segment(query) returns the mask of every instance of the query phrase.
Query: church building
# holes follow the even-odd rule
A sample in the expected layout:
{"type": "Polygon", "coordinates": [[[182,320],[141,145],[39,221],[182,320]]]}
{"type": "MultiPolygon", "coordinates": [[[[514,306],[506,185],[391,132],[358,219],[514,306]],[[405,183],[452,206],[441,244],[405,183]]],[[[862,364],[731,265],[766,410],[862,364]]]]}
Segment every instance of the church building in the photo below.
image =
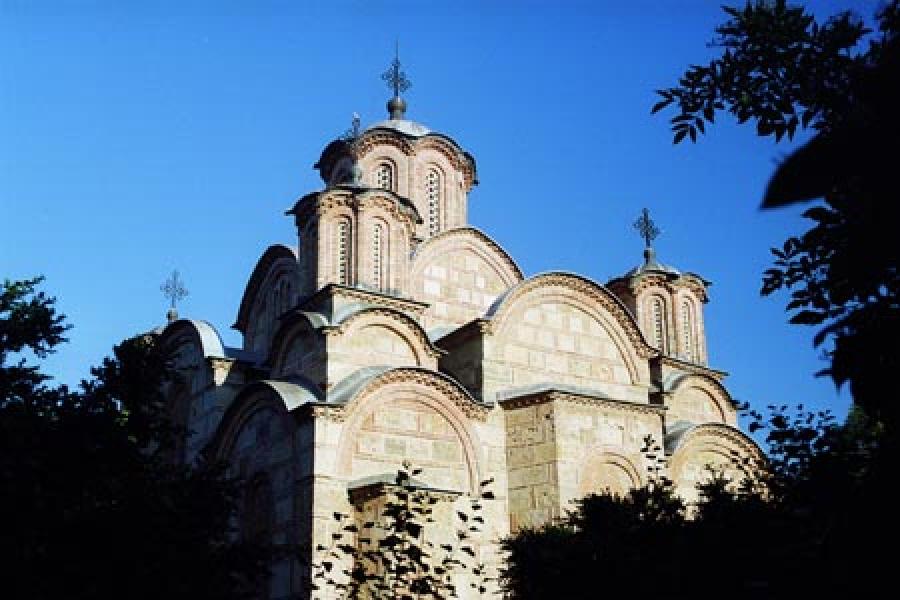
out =
{"type": "MultiPolygon", "coordinates": [[[[710,367],[703,312],[710,284],[703,277],[659,263],[651,244],[656,232],[646,211],[636,224],[647,241],[642,263],[605,283],[564,271],[525,276],[507,251],[467,220],[468,194],[478,182],[475,158],[452,138],[406,118],[406,103],[401,96],[408,84],[396,60],[385,76],[394,91],[387,119],[328,142],[315,165],[323,187],[301,197],[287,213],[296,228],[296,244],[269,246],[250,274],[232,327],[243,335],[240,349],[225,346],[213,324],[172,315],[159,340],[176,353],[179,378],[167,390],[176,418],[191,432],[180,449],[180,460],[191,462],[203,454],[225,461],[247,485],[240,528],[247,535],[270,535],[275,542],[315,546],[330,537],[336,512],[359,514],[406,459],[421,469],[421,485],[463,499],[478,493],[481,481],[492,480],[493,499],[484,502],[483,551],[488,555],[501,536],[563,516],[573,500],[604,489],[619,493],[646,483],[653,465],[643,449],[648,438],[660,446],[664,472],[688,501],[696,498],[695,484],[708,475],[708,464],[734,472],[734,456],[759,456],[757,445],[737,427],[736,406],[724,384],[725,373],[710,367]]],[[[304,597],[311,566],[286,558],[275,564],[265,599],[304,597]]]]}

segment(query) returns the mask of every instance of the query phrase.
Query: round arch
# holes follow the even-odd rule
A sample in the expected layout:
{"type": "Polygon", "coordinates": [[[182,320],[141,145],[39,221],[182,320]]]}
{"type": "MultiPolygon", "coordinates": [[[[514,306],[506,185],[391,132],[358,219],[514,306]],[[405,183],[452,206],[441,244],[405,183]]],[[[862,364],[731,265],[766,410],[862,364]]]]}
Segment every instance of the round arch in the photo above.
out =
{"type": "Polygon", "coordinates": [[[260,411],[272,411],[280,416],[279,421],[286,427],[293,423],[290,414],[296,409],[304,405],[320,402],[313,384],[298,379],[290,382],[284,381],[262,380],[247,385],[239,392],[226,411],[214,436],[209,445],[208,453],[216,459],[225,461],[231,454],[240,433],[246,424],[260,411]]]}
{"type": "Polygon", "coordinates": [[[413,282],[422,277],[424,271],[436,258],[445,254],[449,251],[466,249],[474,253],[492,267],[507,286],[511,287],[523,280],[522,272],[510,255],[497,243],[486,234],[477,228],[467,226],[446,230],[430,238],[418,246],[413,257],[410,272],[410,281],[413,282]]]}
{"type": "Polygon", "coordinates": [[[295,248],[281,244],[276,244],[267,248],[256,264],[243,294],[235,323],[232,327],[246,335],[251,319],[251,314],[259,294],[265,283],[275,271],[296,273],[298,256],[295,248]]]}
{"type": "Polygon", "coordinates": [[[655,355],[659,352],[647,342],[632,315],[616,296],[604,287],[591,280],[575,274],[556,272],[550,272],[531,277],[513,288],[495,302],[486,315],[493,334],[498,334],[511,322],[509,318],[522,303],[556,302],[566,304],[584,312],[601,324],[615,345],[623,360],[632,384],[647,383],[648,373],[639,367],[641,360],[655,355]]]}
{"type": "Polygon", "coordinates": [[[272,337],[269,354],[265,357],[272,367],[272,373],[280,375],[283,371],[286,360],[290,351],[291,342],[300,336],[305,335],[315,342],[322,342],[318,332],[329,323],[323,315],[313,312],[295,312],[287,316],[272,337]]]}
{"type": "MultiPolygon", "coordinates": [[[[663,389],[670,394],[671,398],[668,404],[675,409],[669,420],[676,423],[682,415],[678,412],[679,401],[693,390],[699,392],[713,405],[716,416],[721,424],[735,425],[737,404],[720,381],[708,375],[700,373],[683,373],[675,376],[664,382],[663,389]]],[[[680,420],[698,422],[698,419],[683,418],[680,420]]]]}
{"type": "MultiPolygon", "coordinates": [[[[479,445],[477,435],[468,422],[474,413],[482,417],[487,409],[478,403],[453,380],[437,372],[419,368],[395,368],[377,372],[361,382],[356,382],[344,399],[346,418],[338,444],[336,471],[339,476],[348,479],[354,478],[354,458],[359,438],[365,434],[364,428],[372,425],[375,415],[389,415],[393,409],[415,415],[418,421],[407,419],[407,425],[390,425],[387,429],[397,434],[405,427],[411,429],[404,434],[410,439],[430,440],[435,437],[459,443],[460,455],[457,465],[464,476],[463,491],[475,494],[484,471],[478,452],[479,445]]],[[[420,465],[425,467],[424,480],[429,478],[428,465],[420,465]]],[[[404,457],[396,455],[398,465],[404,457]]],[[[438,468],[448,468],[449,461],[438,468]]],[[[411,458],[423,460],[422,455],[411,458]]]]}
{"type": "Polygon", "coordinates": [[[707,423],[699,425],[687,426],[670,432],[665,438],[666,452],[670,455],[669,462],[670,476],[683,496],[696,497],[694,486],[708,476],[708,466],[720,469],[729,477],[733,479],[750,475],[764,463],[765,457],[759,447],[752,439],[735,427],[719,423],[707,423]]]}
{"type": "Polygon", "coordinates": [[[369,306],[359,309],[344,316],[335,323],[336,331],[343,336],[350,338],[356,333],[367,327],[374,326],[384,327],[394,333],[406,342],[415,356],[417,366],[424,366],[429,362],[434,360],[444,353],[433,344],[419,323],[403,312],[393,308],[369,306]]]}
{"type": "Polygon", "coordinates": [[[581,496],[602,491],[602,487],[605,483],[610,491],[619,493],[624,495],[628,490],[640,487],[643,483],[643,478],[632,460],[625,456],[610,449],[597,448],[587,454],[579,468],[579,492],[581,496]],[[609,481],[611,477],[619,481],[609,481]],[[627,480],[622,482],[622,475],[627,480]],[[612,474],[608,471],[612,469],[612,474]]]}

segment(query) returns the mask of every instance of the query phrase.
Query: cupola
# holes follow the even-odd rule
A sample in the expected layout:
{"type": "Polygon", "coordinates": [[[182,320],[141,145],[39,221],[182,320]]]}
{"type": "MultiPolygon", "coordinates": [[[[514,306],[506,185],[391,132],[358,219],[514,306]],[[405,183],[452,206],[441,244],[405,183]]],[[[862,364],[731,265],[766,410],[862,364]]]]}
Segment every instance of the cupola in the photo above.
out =
{"type": "Polygon", "coordinates": [[[423,221],[416,227],[415,239],[421,241],[446,230],[466,226],[468,193],[477,182],[475,160],[450,137],[434,131],[422,124],[405,118],[408,106],[402,95],[412,85],[402,69],[399,58],[395,58],[382,77],[394,94],[387,102],[388,118],[362,129],[357,116],[350,130],[327,146],[315,166],[327,188],[354,183],[354,170],[358,175],[358,184],[365,187],[383,189],[407,199],[414,205],[423,221]]]}
{"type": "Polygon", "coordinates": [[[607,287],[620,298],[633,313],[647,341],[665,355],[690,363],[706,365],[708,359],[702,309],[703,304],[708,301],[707,288],[712,283],[693,273],[684,273],[659,261],[651,242],[661,233],[649,216],[649,211],[645,208],[634,225],[645,241],[643,263],[607,283],[607,287]]]}

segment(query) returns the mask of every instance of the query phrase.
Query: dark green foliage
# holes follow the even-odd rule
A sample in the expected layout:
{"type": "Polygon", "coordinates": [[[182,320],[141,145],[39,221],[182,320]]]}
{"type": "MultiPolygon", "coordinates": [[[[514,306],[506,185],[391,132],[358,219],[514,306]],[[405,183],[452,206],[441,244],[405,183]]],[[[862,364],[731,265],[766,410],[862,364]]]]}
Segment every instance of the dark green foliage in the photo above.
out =
{"type": "Polygon", "coordinates": [[[803,8],[780,0],[773,2],[748,2],[744,9],[725,8],[729,20],[717,28],[713,44],[725,51],[707,65],[690,66],[676,87],[662,90],[653,112],[675,105],[680,113],[672,119],[674,143],[698,136],[720,111],[728,111],[742,123],[752,119],[760,136],[792,137],[797,129],[811,129],[812,139],[779,164],[765,191],[764,208],[817,199],[825,201],[804,214],[814,223],[809,231],[786,241],[782,248],[773,249],[775,264],[765,275],[762,293],[766,296],[784,288],[792,293],[787,307],[792,323],[821,326],[813,342],[824,347],[830,365],[819,374],[830,375],[838,386],[849,383],[855,402],[892,429],[900,428],[900,411],[890,397],[886,375],[897,370],[900,327],[897,226],[900,221],[900,205],[896,198],[896,152],[892,147],[900,132],[900,0],[890,0],[877,13],[878,32],[871,32],[848,10],[820,24],[803,8]]]}
{"type": "Polygon", "coordinates": [[[622,594],[630,597],[703,598],[800,598],[843,594],[856,596],[874,592],[891,580],[890,560],[879,551],[881,539],[891,539],[896,521],[888,511],[887,477],[878,471],[882,449],[879,429],[857,413],[845,426],[835,426],[828,414],[810,414],[771,406],[768,416],[754,415],[755,428],[765,430],[771,459],[764,464],[735,464],[755,475],[742,482],[730,482],[715,470],[699,488],[699,501],[687,508],[672,493],[671,483],[654,475],[648,485],[620,498],[605,493],[581,499],[565,519],[537,529],[521,531],[503,542],[510,558],[500,580],[512,599],[551,598],[583,599],[622,594]]]}
{"type": "Polygon", "coordinates": [[[693,65],[682,76],[677,87],[659,90],[660,101],[653,107],[653,113],[676,104],[680,113],[671,119],[675,144],[689,137],[696,142],[697,133],[705,133],[705,123],[714,123],[716,112],[726,110],[741,123],[754,120],[758,134],[780,140],[786,135],[791,138],[798,128],[830,129],[835,121],[848,114],[854,101],[847,89],[865,66],[864,57],[851,53],[868,31],[859,18],[849,11],[838,14],[821,24],[801,6],[788,4],[786,0],[764,1],[746,2],[744,8],[722,7],[729,19],[717,28],[711,46],[724,48],[723,54],[706,65],[693,65]]]}
{"type": "Polygon", "coordinates": [[[115,358],[107,359],[77,391],[47,385],[48,378],[26,357],[43,358],[62,342],[66,326],[55,310],[54,300],[34,290],[39,280],[4,284],[0,301],[0,513],[3,517],[0,556],[4,568],[3,597],[12,599],[197,598],[246,598],[265,574],[266,551],[262,547],[236,542],[230,530],[237,489],[217,465],[175,466],[168,459],[173,439],[180,433],[169,423],[160,387],[168,376],[167,361],[151,336],[130,339],[115,348],[115,358]]]}
{"type": "Polygon", "coordinates": [[[43,281],[41,277],[30,280],[11,282],[5,279],[0,296],[0,368],[0,407],[12,402],[27,403],[31,402],[33,390],[41,389],[47,377],[39,372],[38,366],[28,364],[23,353],[43,358],[59,344],[65,341],[63,335],[68,328],[64,321],[64,315],[58,315],[53,308],[55,299],[47,296],[42,292],[35,292],[35,287],[43,281]],[[19,359],[11,363],[11,359],[17,355],[19,359]]]}
{"type": "Polygon", "coordinates": [[[489,581],[484,564],[477,562],[478,554],[474,540],[483,525],[483,500],[493,498],[487,488],[493,481],[482,481],[480,495],[465,502],[465,510],[455,510],[455,539],[441,543],[430,536],[436,519],[435,510],[439,504],[454,501],[447,493],[421,487],[413,480],[422,471],[405,461],[398,471],[393,485],[383,486],[380,492],[383,503],[371,520],[358,524],[352,515],[335,512],[333,532],[329,546],[321,545],[315,549],[316,561],[313,565],[312,598],[376,598],[409,600],[458,598],[457,577],[463,575],[474,592],[485,594],[489,581]]]}

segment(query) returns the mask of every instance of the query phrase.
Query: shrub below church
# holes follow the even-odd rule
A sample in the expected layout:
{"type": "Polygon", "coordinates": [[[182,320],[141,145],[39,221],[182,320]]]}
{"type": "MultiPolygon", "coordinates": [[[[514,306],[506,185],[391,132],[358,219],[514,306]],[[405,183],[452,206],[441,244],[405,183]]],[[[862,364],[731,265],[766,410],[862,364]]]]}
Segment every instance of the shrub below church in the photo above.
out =
{"type": "Polygon", "coordinates": [[[36,290],[41,279],[4,283],[0,291],[0,515],[0,559],[4,573],[2,597],[13,599],[196,599],[207,598],[234,599],[250,597],[266,576],[266,548],[237,541],[230,528],[236,505],[236,484],[226,478],[218,465],[175,466],[168,460],[177,429],[170,424],[159,389],[167,375],[167,361],[149,336],[124,341],[77,391],[53,385],[37,363],[62,343],[68,326],[55,309],[55,300],[36,290]]]}

